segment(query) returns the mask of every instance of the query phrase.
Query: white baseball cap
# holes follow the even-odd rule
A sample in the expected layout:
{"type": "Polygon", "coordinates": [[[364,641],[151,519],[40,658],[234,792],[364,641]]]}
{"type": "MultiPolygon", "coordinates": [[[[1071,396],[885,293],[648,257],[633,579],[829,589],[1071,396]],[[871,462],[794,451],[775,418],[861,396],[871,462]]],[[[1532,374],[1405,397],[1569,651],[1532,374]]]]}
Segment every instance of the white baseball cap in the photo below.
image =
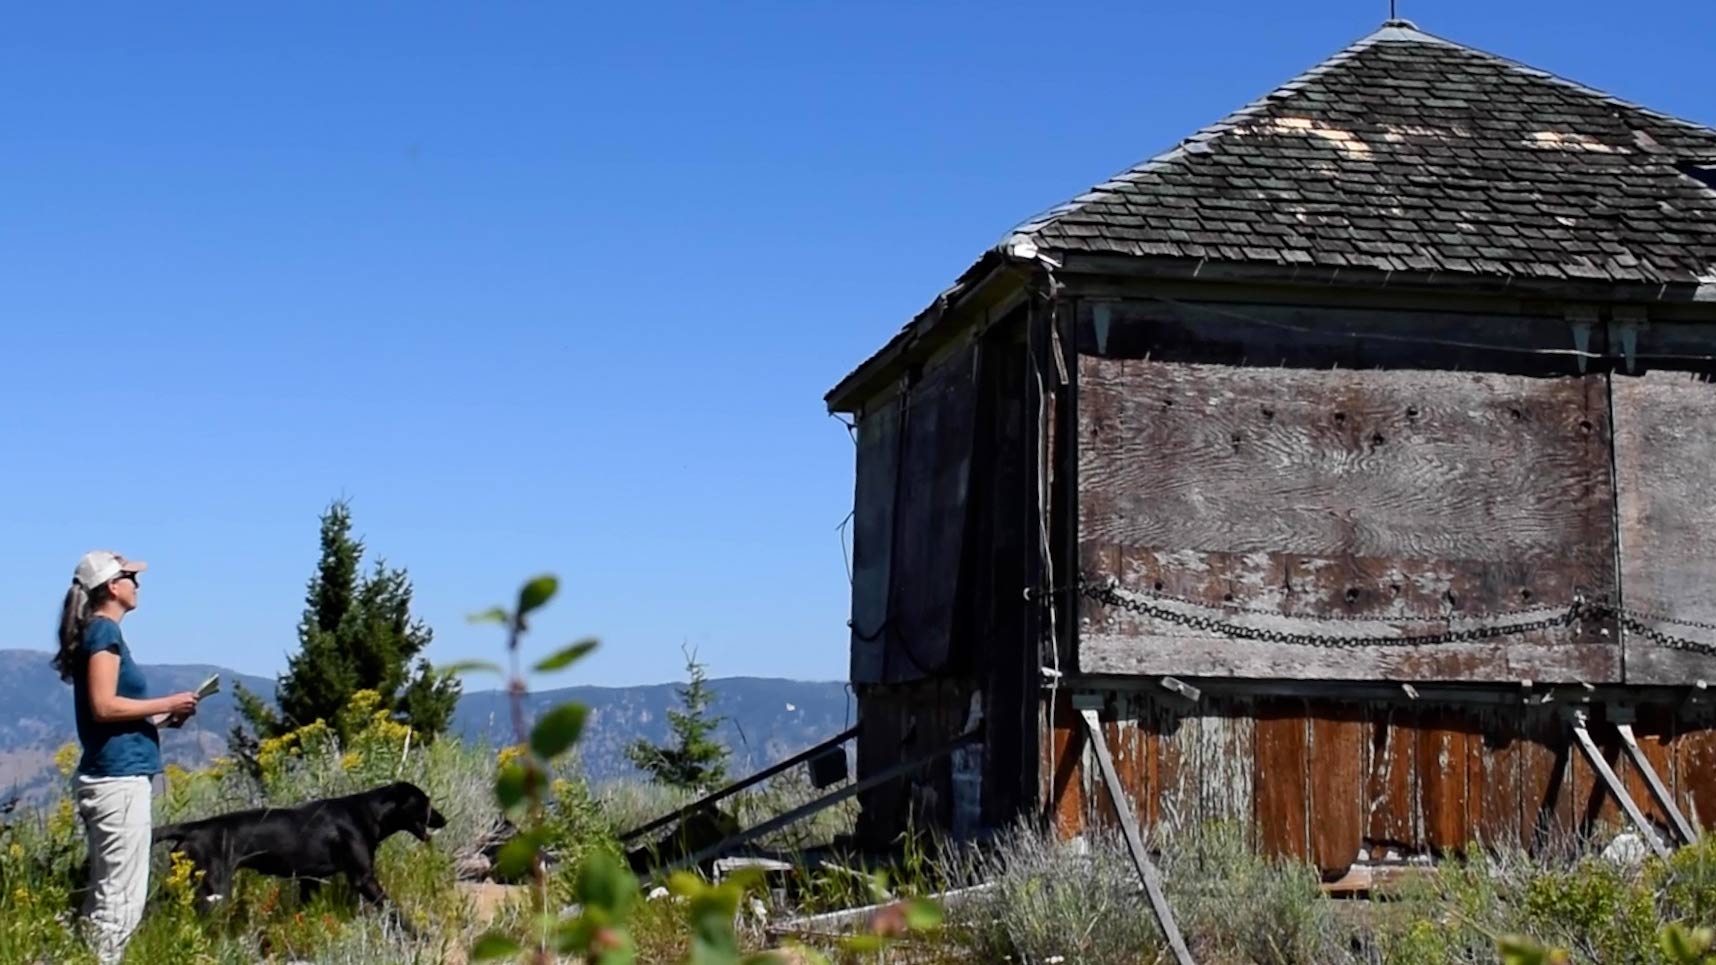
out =
{"type": "Polygon", "coordinates": [[[142,561],[129,560],[117,553],[107,550],[97,550],[86,553],[80,560],[74,574],[74,579],[87,590],[92,590],[125,573],[139,573],[147,569],[148,564],[142,561]]]}

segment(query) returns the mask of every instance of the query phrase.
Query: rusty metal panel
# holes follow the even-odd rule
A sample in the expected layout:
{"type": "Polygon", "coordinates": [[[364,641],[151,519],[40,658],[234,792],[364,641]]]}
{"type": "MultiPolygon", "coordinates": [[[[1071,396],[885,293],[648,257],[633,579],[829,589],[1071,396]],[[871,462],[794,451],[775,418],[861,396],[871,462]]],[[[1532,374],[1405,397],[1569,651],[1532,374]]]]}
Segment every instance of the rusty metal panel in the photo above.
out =
{"type": "MultiPolygon", "coordinates": [[[[1622,602],[1628,610],[1666,616],[1671,621],[1716,622],[1716,542],[1709,537],[1716,528],[1716,499],[1712,498],[1712,474],[1716,466],[1716,384],[1691,374],[1660,371],[1637,377],[1614,375],[1612,386],[1615,417],[1615,467],[1618,489],[1622,602]]],[[[1625,639],[1626,679],[1628,683],[1677,685],[1716,677],[1716,657],[1662,647],[1631,631],[1625,639]]],[[[1667,621],[1647,620],[1665,632],[1702,643],[1716,643],[1716,631],[1667,621]]]]}
{"type": "MultiPolygon", "coordinates": [[[[1274,369],[1085,357],[1079,357],[1079,557],[1087,578],[1116,577],[1121,589],[1193,600],[1200,612],[1256,627],[1328,634],[1426,633],[1530,606],[1560,612],[1580,593],[1609,594],[1615,586],[1606,389],[1601,377],[1546,378],[1453,372],[1274,369]]],[[[1594,624],[1536,631],[1495,641],[1408,647],[1333,649],[1237,639],[1081,600],[1079,667],[1083,672],[1348,679],[1614,681],[1620,678],[1619,647],[1594,624]]]]}
{"type": "Polygon", "coordinates": [[[1361,853],[1365,829],[1366,744],[1363,708],[1357,705],[1314,700],[1311,705],[1309,771],[1309,830],[1311,859],[1327,881],[1344,875],[1361,853]]]}

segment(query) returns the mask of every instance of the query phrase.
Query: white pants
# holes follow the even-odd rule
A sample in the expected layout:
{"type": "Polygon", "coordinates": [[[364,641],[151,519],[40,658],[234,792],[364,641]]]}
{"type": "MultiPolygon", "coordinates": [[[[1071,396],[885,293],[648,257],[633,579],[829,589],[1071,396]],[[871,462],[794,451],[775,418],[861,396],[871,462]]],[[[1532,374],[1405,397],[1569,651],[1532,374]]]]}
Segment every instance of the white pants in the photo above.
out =
{"type": "Polygon", "coordinates": [[[87,832],[89,848],[89,892],[83,907],[98,959],[104,965],[120,962],[125,946],[140,921],[147,896],[152,823],[150,778],[140,776],[107,778],[79,775],[74,782],[76,805],[87,832]]]}

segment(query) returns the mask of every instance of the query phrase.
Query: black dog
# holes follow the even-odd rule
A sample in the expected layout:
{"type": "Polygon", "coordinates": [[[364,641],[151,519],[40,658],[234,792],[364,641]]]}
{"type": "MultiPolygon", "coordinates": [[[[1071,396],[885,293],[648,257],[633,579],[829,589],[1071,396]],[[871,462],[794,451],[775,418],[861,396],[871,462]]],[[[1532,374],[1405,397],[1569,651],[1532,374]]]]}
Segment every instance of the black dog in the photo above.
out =
{"type": "Polygon", "coordinates": [[[317,800],[292,808],[265,808],[228,813],[205,819],[153,828],[152,843],[173,843],[204,874],[197,893],[203,906],[226,895],[235,872],[243,867],[274,877],[299,879],[306,898],[325,879],[342,872],[367,903],[381,907],[387,898],[374,874],[374,855],[380,844],[394,833],[407,832],[427,843],[432,830],[446,826],[446,818],[434,808],[427,794],[410,782],[398,782],[351,795],[317,800]]]}

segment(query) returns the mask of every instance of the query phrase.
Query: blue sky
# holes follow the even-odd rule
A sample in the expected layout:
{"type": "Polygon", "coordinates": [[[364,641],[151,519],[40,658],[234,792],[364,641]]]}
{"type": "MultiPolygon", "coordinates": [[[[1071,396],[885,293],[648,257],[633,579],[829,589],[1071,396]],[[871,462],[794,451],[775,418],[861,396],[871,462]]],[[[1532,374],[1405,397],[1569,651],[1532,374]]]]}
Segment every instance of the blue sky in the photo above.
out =
{"type": "MultiPolygon", "coordinates": [[[[589,634],[604,646],[564,682],[637,683],[678,678],[681,642],[695,645],[712,673],[844,678],[848,592],[837,527],[851,506],[852,442],[821,396],[1010,227],[1258,96],[1379,25],[1387,3],[1127,3],[344,4],[136,6],[14,6],[0,45],[0,647],[46,648],[58,599],[82,550],[106,545],[153,563],[127,636],[147,662],[212,662],[263,675],[282,669],[316,553],[316,515],[332,497],[349,496],[369,551],[410,569],[440,662],[498,652],[495,628],[467,626],[463,614],[507,599],[528,575],[557,572],[564,590],[538,622],[531,653],[589,634]]],[[[1708,67],[1716,48],[1716,6],[1705,2],[1451,2],[1403,4],[1418,26],[1706,123],[1716,123],[1708,67]]]]}

